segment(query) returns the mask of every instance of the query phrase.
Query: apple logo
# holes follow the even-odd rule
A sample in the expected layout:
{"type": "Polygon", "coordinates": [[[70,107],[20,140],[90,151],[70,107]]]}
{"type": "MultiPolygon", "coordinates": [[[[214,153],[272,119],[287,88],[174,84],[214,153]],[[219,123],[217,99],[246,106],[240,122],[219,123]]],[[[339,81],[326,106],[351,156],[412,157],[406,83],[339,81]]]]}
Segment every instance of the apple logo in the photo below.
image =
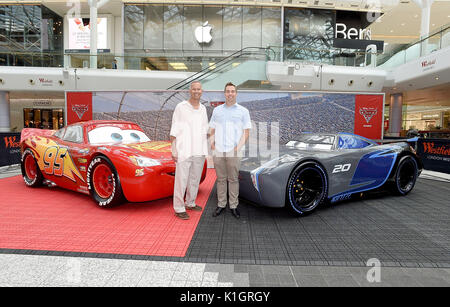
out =
{"type": "Polygon", "coordinates": [[[199,44],[200,43],[205,43],[207,44],[211,42],[212,38],[211,34],[212,26],[209,25],[207,20],[202,26],[198,26],[195,30],[195,37],[199,44]]]}

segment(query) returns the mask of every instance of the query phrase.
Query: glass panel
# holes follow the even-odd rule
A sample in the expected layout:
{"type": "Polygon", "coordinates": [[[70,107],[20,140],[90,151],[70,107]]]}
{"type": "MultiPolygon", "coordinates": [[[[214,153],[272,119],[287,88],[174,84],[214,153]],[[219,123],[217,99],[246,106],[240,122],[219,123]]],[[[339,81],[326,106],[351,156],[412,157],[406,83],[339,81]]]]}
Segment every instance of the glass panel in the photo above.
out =
{"type": "Polygon", "coordinates": [[[203,20],[205,24],[207,22],[212,28],[211,32],[212,38],[211,42],[208,44],[204,44],[203,47],[204,50],[222,50],[223,28],[223,11],[222,6],[204,6],[203,12],[204,14],[203,20]]]}
{"type": "Polygon", "coordinates": [[[262,18],[261,11],[262,13],[261,7],[243,7],[243,43],[242,48],[249,47],[261,47],[261,34],[262,30],[261,25],[261,16],[262,18]]]}
{"type": "Polygon", "coordinates": [[[143,49],[143,36],[144,14],[144,6],[140,5],[126,5],[124,8],[124,42],[124,49],[143,49]]]}
{"type": "Polygon", "coordinates": [[[449,27],[446,31],[442,32],[441,43],[441,48],[445,48],[449,46],[450,46],[450,29],[449,27]]]}
{"type": "Polygon", "coordinates": [[[284,56],[285,59],[299,59],[309,61],[318,61],[331,64],[333,61],[332,54],[328,52],[332,47],[334,38],[333,19],[334,16],[332,11],[308,9],[285,8],[284,31],[284,45],[287,46],[284,56]]]}
{"type": "Polygon", "coordinates": [[[238,6],[232,6],[228,7],[223,7],[223,28],[227,30],[223,34],[223,50],[236,51],[242,49],[242,7],[238,6]]]}
{"type": "Polygon", "coordinates": [[[183,51],[190,51],[195,50],[201,51],[203,44],[206,44],[210,41],[208,36],[209,34],[209,29],[207,25],[202,29],[203,21],[202,6],[194,5],[184,5],[184,9],[183,44],[183,51]]]}
{"type": "Polygon", "coordinates": [[[151,4],[145,6],[144,40],[144,49],[163,49],[163,19],[164,9],[163,5],[155,5],[151,4]]]}
{"type": "Polygon", "coordinates": [[[281,26],[281,8],[266,8],[268,7],[262,9],[262,47],[275,46],[282,46],[282,41],[280,40],[281,26]]]}
{"type": "Polygon", "coordinates": [[[168,5],[164,7],[164,49],[175,50],[182,50],[183,30],[183,19],[184,21],[183,12],[183,5],[168,5]]]}

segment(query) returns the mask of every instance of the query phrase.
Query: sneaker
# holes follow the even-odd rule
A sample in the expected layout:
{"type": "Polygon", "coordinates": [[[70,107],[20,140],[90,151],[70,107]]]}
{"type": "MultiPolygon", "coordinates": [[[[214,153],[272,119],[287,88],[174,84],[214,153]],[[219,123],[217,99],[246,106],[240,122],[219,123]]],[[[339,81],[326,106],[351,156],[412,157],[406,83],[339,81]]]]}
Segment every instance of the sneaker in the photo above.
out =
{"type": "Polygon", "coordinates": [[[189,219],[189,215],[185,212],[180,212],[182,213],[175,213],[175,216],[181,219],[185,220],[189,219]]]}
{"type": "Polygon", "coordinates": [[[192,207],[188,206],[186,206],[187,209],[195,211],[202,211],[202,207],[197,205],[196,205],[192,207]]]}

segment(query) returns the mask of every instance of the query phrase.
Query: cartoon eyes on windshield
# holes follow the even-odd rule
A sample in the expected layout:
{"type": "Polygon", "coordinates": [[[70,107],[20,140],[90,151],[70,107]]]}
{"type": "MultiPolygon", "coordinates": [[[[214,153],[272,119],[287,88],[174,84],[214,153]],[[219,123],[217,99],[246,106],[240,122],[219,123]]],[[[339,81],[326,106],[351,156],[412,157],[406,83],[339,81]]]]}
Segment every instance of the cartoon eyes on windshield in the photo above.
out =
{"type": "Polygon", "coordinates": [[[111,137],[114,141],[118,142],[122,141],[123,137],[118,133],[113,133],[112,132],[111,137]]]}
{"type": "Polygon", "coordinates": [[[140,141],[140,136],[137,134],[133,132],[133,133],[130,134],[130,136],[134,139],[138,141],[139,139],[140,141]]]}

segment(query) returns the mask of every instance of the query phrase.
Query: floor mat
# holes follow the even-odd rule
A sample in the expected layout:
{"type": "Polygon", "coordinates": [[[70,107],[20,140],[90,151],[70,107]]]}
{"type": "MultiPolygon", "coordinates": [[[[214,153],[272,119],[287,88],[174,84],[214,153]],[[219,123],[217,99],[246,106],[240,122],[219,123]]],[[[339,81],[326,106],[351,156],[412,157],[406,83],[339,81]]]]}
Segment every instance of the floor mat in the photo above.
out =
{"type": "MultiPolygon", "coordinates": [[[[26,187],[21,176],[0,179],[0,189],[3,200],[0,205],[0,248],[12,249],[38,250],[142,255],[184,257],[201,216],[203,212],[189,211],[190,220],[181,220],[174,216],[171,197],[156,201],[140,203],[128,203],[109,209],[103,209],[96,206],[91,197],[78,193],[57,188],[42,187],[38,188],[30,188],[26,187]]],[[[209,169],[205,180],[200,186],[196,204],[205,207],[216,179],[215,170],[209,169]]]]}

